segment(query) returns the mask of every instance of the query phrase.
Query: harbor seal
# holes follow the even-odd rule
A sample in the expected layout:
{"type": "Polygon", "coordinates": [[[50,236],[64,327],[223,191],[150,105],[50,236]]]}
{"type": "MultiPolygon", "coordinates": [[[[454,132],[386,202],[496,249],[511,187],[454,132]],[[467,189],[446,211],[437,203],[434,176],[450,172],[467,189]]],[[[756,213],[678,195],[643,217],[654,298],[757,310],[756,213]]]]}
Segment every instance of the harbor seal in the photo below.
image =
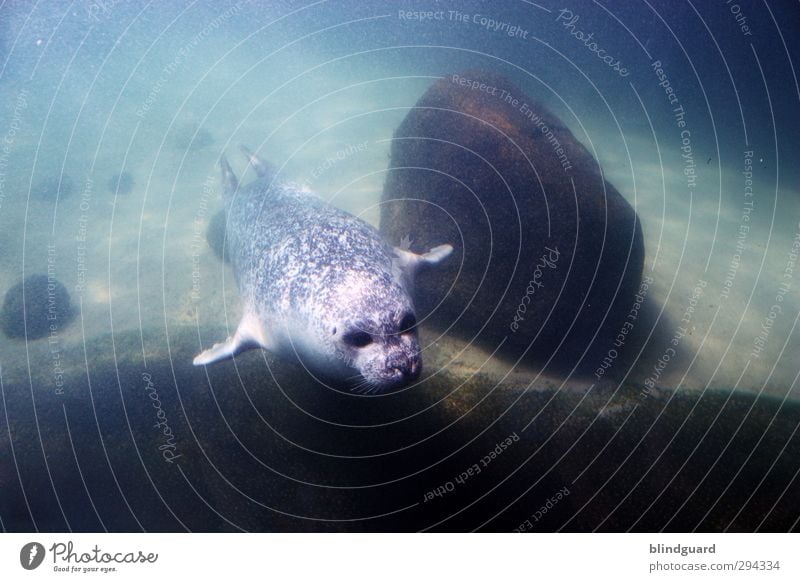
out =
{"type": "Polygon", "coordinates": [[[419,268],[440,262],[452,252],[453,246],[444,243],[423,254],[389,246],[372,226],[345,211],[333,207],[307,189],[290,182],[279,182],[271,165],[242,147],[258,179],[242,188],[224,155],[220,160],[227,220],[226,251],[232,263],[243,306],[243,315],[234,335],[197,355],[194,365],[205,365],[232,357],[256,346],[286,358],[298,361],[313,373],[363,392],[380,392],[405,386],[419,377],[422,365],[416,325],[417,321],[410,291],[419,268]]]}

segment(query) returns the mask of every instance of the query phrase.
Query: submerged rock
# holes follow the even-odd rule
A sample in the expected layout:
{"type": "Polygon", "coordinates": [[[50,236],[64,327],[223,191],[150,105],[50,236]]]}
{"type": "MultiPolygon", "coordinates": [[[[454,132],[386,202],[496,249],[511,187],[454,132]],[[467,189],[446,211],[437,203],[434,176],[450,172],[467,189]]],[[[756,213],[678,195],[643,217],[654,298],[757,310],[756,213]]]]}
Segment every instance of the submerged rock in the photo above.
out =
{"type": "Polygon", "coordinates": [[[72,179],[66,175],[57,175],[45,179],[35,185],[31,191],[31,198],[41,200],[55,201],[57,199],[62,199],[71,195],[74,191],[74,184],[72,179]]]}
{"type": "Polygon", "coordinates": [[[125,171],[112,176],[108,183],[108,188],[111,193],[126,195],[131,193],[135,184],[133,176],[128,172],[125,171]]]}
{"type": "Polygon", "coordinates": [[[181,126],[176,130],[173,143],[177,149],[181,150],[198,151],[206,148],[214,144],[215,140],[211,132],[193,123],[188,123],[181,126]]]}
{"type": "Polygon", "coordinates": [[[251,350],[234,361],[201,370],[190,363],[200,341],[227,331],[223,328],[199,329],[196,324],[128,330],[65,345],[59,359],[65,381],[59,391],[54,383],[51,346],[41,341],[13,357],[2,351],[4,426],[0,433],[0,511],[6,531],[419,531],[726,531],[789,531],[798,528],[800,443],[795,434],[800,418],[798,401],[712,389],[697,393],[598,382],[590,389],[539,380],[520,382],[485,374],[455,374],[437,358],[429,358],[428,370],[443,369],[423,377],[419,386],[393,394],[366,396],[331,390],[313,380],[301,366],[251,350]]]}
{"type": "Polygon", "coordinates": [[[0,317],[0,325],[5,335],[11,338],[26,338],[26,321],[27,323],[27,339],[36,339],[47,335],[53,325],[57,329],[67,324],[73,316],[69,293],[62,283],[43,274],[36,274],[27,277],[15,285],[6,293],[0,317]]]}
{"type": "Polygon", "coordinates": [[[644,254],[641,226],[633,209],[613,186],[604,180],[598,163],[562,122],[501,75],[470,73],[442,78],[423,95],[395,132],[390,166],[383,194],[381,230],[390,243],[419,251],[448,242],[456,247],[454,255],[437,277],[420,277],[415,298],[419,312],[434,326],[478,342],[492,350],[502,343],[500,354],[569,371],[595,372],[614,343],[639,290],[644,254]]]}

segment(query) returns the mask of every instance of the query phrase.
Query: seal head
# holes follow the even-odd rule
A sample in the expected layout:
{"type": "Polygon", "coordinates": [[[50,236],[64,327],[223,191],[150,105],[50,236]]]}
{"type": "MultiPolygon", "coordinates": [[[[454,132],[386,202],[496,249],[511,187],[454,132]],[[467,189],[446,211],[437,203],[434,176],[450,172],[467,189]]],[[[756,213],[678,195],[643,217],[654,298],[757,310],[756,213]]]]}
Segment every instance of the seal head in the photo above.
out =
{"type": "MultiPolygon", "coordinates": [[[[333,353],[335,358],[358,372],[353,379],[353,389],[367,393],[389,390],[406,385],[419,377],[422,365],[414,308],[405,289],[393,282],[379,282],[363,277],[353,277],[352,285],[343,285],[333,290],[330,296],[330,321],[326,340],[321,347],[333,353]]],[[[331,369],[330,363],[322,365],[327,370],[331,369]]]]}

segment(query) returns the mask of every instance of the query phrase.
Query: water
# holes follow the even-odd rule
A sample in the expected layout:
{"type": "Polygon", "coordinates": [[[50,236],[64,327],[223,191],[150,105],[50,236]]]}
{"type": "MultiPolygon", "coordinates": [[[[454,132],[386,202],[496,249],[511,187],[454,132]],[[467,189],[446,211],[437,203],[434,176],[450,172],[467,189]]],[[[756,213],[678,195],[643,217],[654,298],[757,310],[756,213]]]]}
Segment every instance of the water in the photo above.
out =
{"type": "Polygon", "coordinates": [[[0,292],[4,293],[27,275],[50,274],[69,289],[75,316],[55,322],[47,337],[26,342],[0,335],[3,413],[0,417],[0,524],[4,530],[457,530],[796,529],[800,512],[797,503],[798,350],[800,215],[798,152],[797,8],[788,2],[759,6],[720,2],[675,7],[670,1],[645,4],[440,2],[436,3],[245,2],[172,5],[104,2],[16,3],[0,7],[0,292]],[[191,367],[191,357],[236,326],[241,309],[232,273],[206,245],[205,226],[222,206],[217,160],[226,151],[241,178],[252,179],[236,146],[244,143],[278,166],[280,175],[307,184],[325,198],[377,226],[394,131],[431,84],[454,73],[480,70],[502,74],[559,117],[599,162],[605,176],[635,208],[643,227],[650,321],[608,378],[567,373],[490,355],[493,349],[431,327],[422,329],[428,380],[400,394],[363,398],[325,388],[294,367],[259,351],[207,371],[191,367]],[[546,516],[535,513],[566,486],[569,491],[546,516]],[[484,465],[481,461],[511,434],[519,437],[484,465]]]}

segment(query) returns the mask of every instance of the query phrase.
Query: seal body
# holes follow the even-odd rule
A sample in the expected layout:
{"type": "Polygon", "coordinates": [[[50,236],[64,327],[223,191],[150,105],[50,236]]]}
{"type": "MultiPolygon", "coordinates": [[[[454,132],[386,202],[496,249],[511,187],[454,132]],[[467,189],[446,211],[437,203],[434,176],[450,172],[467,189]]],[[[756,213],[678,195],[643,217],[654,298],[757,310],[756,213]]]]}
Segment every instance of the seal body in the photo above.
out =
{"type": "Polygon", "coordinates": [[[453,247],[443,244],[422,255],[389,246],[369,224],[328,204],[308,190],[292,182],[277,182],[269,164],[245,150],[259,178],[242,188],[224,157],[222,165],[227,221],[225,250],[231,261],[243,304],[243,317],[234,335],[197,356],[193,362],[200,366],[228,358],[251,348],[261,347],[283,357],[298,361],[314,374],[369,392],[401,387],[418,378],[422,366],[416,327],[416,317],[410,291],[417,270],[423,265],[436,263],[449,255],[453,247]]]}

